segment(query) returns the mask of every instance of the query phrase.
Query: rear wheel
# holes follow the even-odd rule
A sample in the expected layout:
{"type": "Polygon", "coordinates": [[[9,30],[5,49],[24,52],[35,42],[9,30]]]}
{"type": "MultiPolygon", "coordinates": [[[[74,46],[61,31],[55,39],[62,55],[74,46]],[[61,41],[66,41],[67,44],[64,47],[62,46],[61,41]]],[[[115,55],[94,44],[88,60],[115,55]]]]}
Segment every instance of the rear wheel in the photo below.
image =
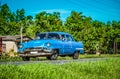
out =
{"type": "Polygon", "coordinates": [[[73,55],[73,59],[78,59],[79,57],[79,52],[75,52],[73,55]]]}
{"type": "Polygon", "coordinates": [[[29,61],[30,59],[30,57],[22,57],[22,60],[25,61],[29,61]]]}

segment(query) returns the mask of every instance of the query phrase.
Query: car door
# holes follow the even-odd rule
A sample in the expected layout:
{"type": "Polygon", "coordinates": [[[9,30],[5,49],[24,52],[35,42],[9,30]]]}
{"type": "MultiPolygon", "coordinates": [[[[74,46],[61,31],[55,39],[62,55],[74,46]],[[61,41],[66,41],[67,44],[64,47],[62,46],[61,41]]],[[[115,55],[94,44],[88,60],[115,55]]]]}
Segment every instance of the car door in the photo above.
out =
{"type": "Polygon", "coordinates": [[[64,54],[71,54],[72,52],[72,42],[69,35],[65,35],[64,37],[63,44],[63,50],[64,54]]]}
{"type": "Polygon", "coordinates": [[[74,48],[73,43],[74,45],[74,40],[72,36],[70,35],[66,35],[67,42],[68,50],[67,54],[73,54],[74,52],[74,48]]]}

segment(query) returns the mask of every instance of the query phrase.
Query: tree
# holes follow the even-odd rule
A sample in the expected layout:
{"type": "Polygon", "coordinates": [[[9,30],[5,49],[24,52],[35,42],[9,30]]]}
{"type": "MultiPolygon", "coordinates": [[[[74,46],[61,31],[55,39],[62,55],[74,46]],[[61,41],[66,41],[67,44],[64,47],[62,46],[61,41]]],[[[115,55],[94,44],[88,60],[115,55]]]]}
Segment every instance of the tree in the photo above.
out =
{"type": "Polygon", "coordinates": [[[52,13],[54,14],[44,12],[40,12],[42,13],[37,14],[35,18],[36,29],[37,28],[39,29],[37,30],[38,32],[49,31],[58,31],[59,29],[62,25],[62,21],[60,19],[60,14],[57,12],[52,13]],[[48,30],[48,28],[49,28],[49,29],[48,30]]]}
{"type": "Polygon", "coordinates": [[[1,29],[0,33],[1,35],[5,35],[5,33],[7,33],[9,28],[8,23],[9,21],[10,23],[10,11],[8,6],[6,5],[8,4],[5,4],[1,6],[0,9],[0,29],[1,29]]]}
{"type": "Polygon", "coordinates": [[[73,11],[72,11],[70,16],[66,19],[65,24],[64,24],[67,28],[68,29],[70,30],[70,33],[77,31],[81,31],[83,28],[84,27],[83,24],[82,19],[83,21],[83,17],[81,11],[80,13],[73,11]]]}

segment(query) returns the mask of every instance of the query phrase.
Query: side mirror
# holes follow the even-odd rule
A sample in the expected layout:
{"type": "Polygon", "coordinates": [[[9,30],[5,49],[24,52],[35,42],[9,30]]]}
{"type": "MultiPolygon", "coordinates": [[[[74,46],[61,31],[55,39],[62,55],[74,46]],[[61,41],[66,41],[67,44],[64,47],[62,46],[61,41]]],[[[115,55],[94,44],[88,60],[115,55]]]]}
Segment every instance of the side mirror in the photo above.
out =
{"type": "Polygon", "coordinates": [[[65,41],[65,38],[62,38],[62,41],[65,41]]]}

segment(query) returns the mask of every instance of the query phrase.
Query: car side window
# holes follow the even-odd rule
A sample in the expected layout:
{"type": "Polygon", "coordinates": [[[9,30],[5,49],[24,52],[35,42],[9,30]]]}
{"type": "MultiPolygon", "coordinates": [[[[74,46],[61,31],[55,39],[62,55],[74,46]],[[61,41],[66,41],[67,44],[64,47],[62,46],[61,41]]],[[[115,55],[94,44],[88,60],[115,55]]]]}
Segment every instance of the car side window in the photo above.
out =
{"type": "Polygon", "coordinates": [[[60,39],[59,35],[55,33],[49,33],[48,36],[49,39],[60,39]]]}
{"type": "Polygon", "coordinates": [[[65,41],[65,35],[61,35],[61,40],[65,41]]]}
{"type": "Polygon", "coordinates": [[[74,41],[72,37],[70,35],[66,35],[67,42],[68,41],[74,41]]]}
{"type": "Polygon", "coordinates": [[[70,37],[68,36],[70,35],[66,35],[66,39],[67,41],[71,41],[70,37]]]}

